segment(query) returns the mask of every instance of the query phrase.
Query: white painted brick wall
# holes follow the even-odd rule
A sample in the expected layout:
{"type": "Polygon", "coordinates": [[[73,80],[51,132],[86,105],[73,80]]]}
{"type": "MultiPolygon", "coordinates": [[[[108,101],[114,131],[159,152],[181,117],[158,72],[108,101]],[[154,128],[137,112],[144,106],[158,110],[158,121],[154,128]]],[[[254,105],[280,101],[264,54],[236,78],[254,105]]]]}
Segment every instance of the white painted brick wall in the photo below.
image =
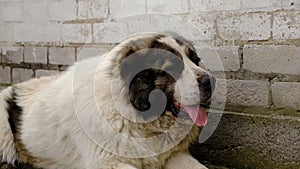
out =
{"type": "Polygon", "coordinates": [[[48,76],[55,75],[59,74],[60,72],[56,70],[36,70],[35,75],[35,77],[39,78],[44,76],[48,76]]]}
{"type": "Polygon", "coordinates": [[[147,2],[148,8],[148,12],[154,12],[171,13],[187,13],[189,9],[188,2],[188,0],[182,0],[178,1],[170,0],[148,0],[147,2]]]}
{"type": "Polygon", "coordinates": [[[280,9],[282,5],[282,0],[262,0],[264,1],[258,0],[241,0],[241,9],[247,9],[253,11],[266,11],[280,9]]]}
{"type": "Polygon", "coordinates": [[[77,17],[77,7],[76,0],[53,0],[49,1],[48,11],[49,13],[49,19],[53,21],[60,21],[71,20],[75,20],[77,17]]]}
{"type": "Polygon", "coordinates": [[[23,10],[24,10],[23,18],[25,19],[21,20],[26,23],[46,23],[49,19],[48,20],[48,15],[47,11],[48,5],[47,1],[43,0],[38,1],[34,0],[27,0],[25,1],[24,2],[24,6],[23,10]]]}
{"type": "Polygon", "coordinates": [[[33,70],[29,69],[15,68],[13,68],[12,71],[12,79],[13,83],[17,83],[21,82],[26,81],[33,78],[34,77],[34,73],[33,70]]]}
{"type": "Polygon", "coordinates": [[[300,38],[300,11],[298,12],[276,12],[274,18],[273,35],[275,39],[295,39],[300,38]]]}
{"type": "Polygon", "coordinates": [[[72,65],[75,61],[75,48],[67,47],[62,48],[58,47],[52,47],[50,48],[49,49],[49,63],[53,64],[64,65],[72,65]]]}
{"type": "Polygon", "coordinates": [[[47,64],[47,47],[25,47],[24,50],[24,62],[29,63],[40,63],[47,64]]]}
{"type": "Polygon", "coordinates": [[[240,9],[240,1],[242,0],[191,0],[191,5],[192,11],[225,11],[236,10],[240,9]]]}
{"type": "Polygon", "coordinates": [[[122,39],[128,35],[128,27],[127,23],[120,21],[122,22],[99,23],[95,24],[94,25],[94,33],[93,31],[94,42],[99,43],[114,43],[118,42],[122,39]]]}
{"type": "Polygon", "coordinates": [[[62,28],[63,32],[63,41],[65,42],[82,43],[88,43],[92,42],[91,24],[64,24],[62,28]]]}
{"type": "Polygon", "coordinates": [[[23,10],[24,12],[23,8],[24,2],[22,1],[0,1],[0,22],[22,22],[23,20],[23,15],[24,17],[23,10]]]}
{"type": "Polygon", "coordinates": [[[201,40],[212,40],[216,34],[216,32],[214,28],[215,24],[215,20],[216,20],[217,16],[216,14],[206,13],[193,13],[189,14],[185,17],[184,17],[183,21],[192,24],[197,30],[198,28],[199,34],[196,36],[202,37],[201,40]]]}
{"type": "Polygon", "coordinates": [[[269,93],[270,84],[268,81],[248,80],[226,80],[227,91],[226,98],[226,102],[233,105],[255,106],[268,107],[270,106],[269,93]]]}
{"type": "Polygon", "coordinates": [[[248,13],[244,14],[226,14],[219,17],[217,21],[217,25],[219,33],[221,37],[227,40],[265,40],[269,38],[270,37],[271,27],[271,15],[266,13],[248,13]]]}
{"type": "Polygon", "coordinates": [[[78,48],[77,51],[77,61],[81,61],[81,60],[93,57],[100,56],[109,51],[110,48],[106,47],[84,47],[82,48],[78,48]]]}
{"type": "Polygon", "coordinates": [[[8,67],[0,67],[0,83],[10,83],[11,81],[10,68],[8,67]]]}
{"type": "Polygon", "coordinates": [[[183,17],[172,16],[174,15],[156,14],[144,14],[123,18],[117,22],[113,22],[106,24],[102,23],[94,25],[94,39],[97,43],[101,42],[108,43],[116,43],[131,35],[140,33],[149,32],[173,32],[181,35],[192,41],[208,40],[208,38],[212,38],[212,36],[206,36],[201,29],[197,29],[194,25],[184,21],[183,17]]]}
{"type": "Polygon", "coordinates": [[[146,0],[132,0],[128,1],[120,0],[110,0],[109,2],[110,16],[108,17],[115,19],[117,19],[133,15],[142,14],[140,13],[145,13],[147,9],[146,8],[146,0]]]}
{"type": "Polygon", "coordinates": [[[272,97],[275,105],[278,107],[282,108],[287,107],[294,108],[300,110],[300,83],[281,82],[275,82],[271,87],[272,93],[272,97]]]}
{"type": "Polygon", "coordinates": [[[217,79],[215,92],[214,93],[212,100],[215,102],[224,102],[226,99],[226,103],[230,105],[256,106],[263,107],[270,107],[269,92],[270,83],[266,81],[250,80],[235,80],[217,79]]]}
{"type": "Polygon", "coordinates": [[[13,42],[13,28],[12,24],[2,23],[0,25],[0,42],[13,42]]]}
{"type": "Polygon", "coordinates": [[[3,47],[1,48],[2,54],[2,62],[9,63],[21,63],[23,60],[23,48],[19,47],[3,47]]]}
{"type": "Polygon", "coordinates": [[[61,42],[62,36],[62,25],[58,23],[50,23],[44,24],[30,23],[26,24],[20,23],[18,23],[13,25],[13,40],[16,42],[29,42],[33,43],[42,42],[61,42]]]}
{"type": "Polygon", "coordinates": [[[294,9],[299,10],[300,6],[300,1],[298,0],[282,0],[282,8],[284,9],[288,9],[289,10],[294,9]]]}
{"type": "Polygon", "coordinates": [[[108,14],[108,0],[88,0],[90,1],[84,0],[79,0],[78,3],[78,18],[81,19],[102,19],[107,18],[108,14]]]}
{"type": "Polygon", "coordinates": [[[300,47],[283,45],[279,46],[269,45],[246,45],[243,50],[244,58],[244,68],[254,72],[267,73],[271,73],[292,74],[300,74],[300,47]]]}
{"type": "Polygon", "coordinates": [[[238,51],[238,47],[236,46],[223,46],[221,47],[201,47],[197,48],[197,52],[199,56],[203,59],[205,66],[205,67],[211,71],[237,71],[240,67],[240,61],[238,51]]]}

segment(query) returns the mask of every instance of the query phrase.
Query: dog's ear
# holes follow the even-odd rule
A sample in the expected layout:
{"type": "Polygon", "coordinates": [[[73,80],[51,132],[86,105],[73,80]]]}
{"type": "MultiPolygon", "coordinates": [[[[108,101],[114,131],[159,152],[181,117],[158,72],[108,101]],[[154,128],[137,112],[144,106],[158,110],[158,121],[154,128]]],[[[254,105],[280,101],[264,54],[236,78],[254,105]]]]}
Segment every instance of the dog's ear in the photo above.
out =
{"type": "Polygon", "coordinates": [[[147,63],[145,55],[145,52],[147,51],[141,50],[138,51],[131,47],[127,47],[126,53],[123,53],[123,55],[120,61],[120,72],[122,78],[123,78],[126,87],[129,87],[131,82],[136,75],[146,67],[147,63]]]}

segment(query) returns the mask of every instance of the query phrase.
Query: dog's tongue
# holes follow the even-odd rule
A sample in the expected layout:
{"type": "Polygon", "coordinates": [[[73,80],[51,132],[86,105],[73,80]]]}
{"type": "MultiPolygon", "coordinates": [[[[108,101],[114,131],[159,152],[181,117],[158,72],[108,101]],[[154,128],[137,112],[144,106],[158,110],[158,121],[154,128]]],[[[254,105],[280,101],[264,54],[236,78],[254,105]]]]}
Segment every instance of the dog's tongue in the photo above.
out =
{"type": "Polygon", "coordinates": [[[185,106],[181,105],[182,108],[188,113],[190,117],[197,126],[205,126],[207,123],[207,115],[204,108],[197,106],[185,106]]]}

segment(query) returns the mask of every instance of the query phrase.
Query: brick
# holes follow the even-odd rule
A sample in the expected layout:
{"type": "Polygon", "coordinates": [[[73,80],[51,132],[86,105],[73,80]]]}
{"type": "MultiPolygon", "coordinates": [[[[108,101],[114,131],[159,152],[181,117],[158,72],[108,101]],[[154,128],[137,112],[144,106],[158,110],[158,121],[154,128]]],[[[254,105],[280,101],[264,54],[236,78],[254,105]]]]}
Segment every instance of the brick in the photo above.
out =
{"type": "Polygon", "coordinates": [[[300,110],[300,94],[299,96],[300,90],[300,83],[282,82],[275,82],[271,87],[273,101],[276,107],[281,108],[285,108],[287,107],[296,109],[300,110]]]}
{"type": "Polygon", "coordinates": [[[240,61],[238,51],[238,47],[236,46],[232,46],[212,47],[200,47],[196,46],[197,52],[199,56],[203,61],[206,68],[210,71],[236,71],[240,69],[240,61]]]}
{"type": "Polygon", "coordinates": [[[187,13],[189,9],[188,4],[188,0],[175,1],[173,0],[163,0],[165,1],[158,0],[149,0],[151,1],[147,1],[148,11],[149,12],[156,12],[171,13],[175,14],[176,13],[187,13]]]}
{"type": "Polygon", "coordinates": [[[268,81],[260,81],[252,80],[254,81],[248,80],[228,80],[227,82],[228,86],[227,93],[227,102],[229,103],[248,106],[256,106],[269,107],[269,87],[270,85],[268,81]]]}
{"type": "Polygon", "coordinates": [[[255,72],[264,73],[272,73],[293,74],[300,74],[300,59],[299,55],[300,51],[300,47],[292,46],[287,46],[283,45],[279,46],[269,45],[245,45],[245,46],[243,50],[244,58],[243,56],[244,62],[244,68],[251,71],[255,72]]]}
{"type": "Polygon", "coordinates": [[[226,103],[232,105],[257,106],[260,107],[268,107],[270,106],[269,99],[269,86],[270,86],[269,82],[265,81],[251,80],[229,80],[219,79],[217,81],[215,95],[214,93],[213,99],[217,101],[226,99],[226,103]]]}
{"type": "MultiPolygon", "coordinates": [[[[216,78],[215,89],[212,96],[211,100],[214,106],[214,103],[225,103],[226,101],[227,86],[226,82],[225,77],[221,77],[223,78],[216,78]]],[[[214,77],[216,77],[215,75],[214,77]]]]}
{"type": "Polygon", "coordinates": [[[221,37],[226,40],[265,40],[269,38],[270,37],[271,27],[271,15],[266,13],[252,13],[238,14],[234,14],[230,13],[232,14],[226,14],[219,17],[218,16],[217,22],[217,26],[221,37]]]}
{"type": "Polygon", "coordinates": [[[202,32],[193,25],[183,20],[183,18],[171,15],[155,14],[147,13],[149,14],[138,15],[121,19],[117,21],[106,24],[101,23],[99,24],[94,24],[94,38],[95,42],[100,43],[116,43],[134,34],[138,34],[148,32],[173,32],[186,38],[192,41],[207,40],[206,36],[201,36],[202,32]]]}
{"type": "Polygon", "coordinates": [[[294,0],[285,0],[283,1],[282,2],[282,8],[285,9],[294,9],[299,10],[300,5],[300,1],[294,0]]]}
{"type": "Polygon", "coordinates": [[[13,41],[13,37],[12,24],[8,24],[2,23],[0,25],[0,42],[11,42],[13,41]]]}
{"type": "Polygon", "coordinates": [[[56,47],[53,47],[49,48],[49,63],[51,64],[66,65],[70,65],[74,63],[75,61],[75,48],[68,47],[60,48],[56,47]]]}
{"type": "Polygon", "coordinates": [[[1,1],[0,4],[0,21],[9,22],[22,22],[23,20],[23,2],[14,1],[8,2],[10,1],[1,1]]]}
{"type": "Polygon", "coordinates": [[[289,11],[291,12],[276,12],[274,16],[273,36],[276,39],[296,39],[300,38],[300,12],[295,12],[289,11]]]}
{"type": "Polygon", "coordinates": [[[76,0],[51,0],[53,1],[49,1],[49,9],[48,7],[49,16],[50,20],[57,21],[74,20],[78,17],[76,15],[77,7],[76,0]]]}
{"type": "Polygon", "coordinates": [[[29,69],[15,68],[13,68],[12,71],[12,79],[14,83],[18,83],[21,82],[26,81],[34,77],[34,73],[33,70],[29,69]]]}
{"type": "Polygon", "coordinates": [[[148,32],[172,32],[184,37],[189,40],[194,41],[207,40],[206,38],[201,31],[202,30],[197,29],[194,25],[187,22],[181,17],[179,17],[172,15],[157,14],[153,13],[155,14],[149,14],[141,15],[129,18],[128,17],[126,21],[128,25],[128,34],[134,34],[148,32]]]}
{"type": "Polygon", "coordinates": [[[81,61],[81,60],[93,57],[100,56],[109,51],[111,49],[107,47],[85,47],[83,48],[78,48],[77,51],[77,61],[81,61]]]}
{"type": "Polygon", "coordinates": [[[24,4],[24,18],[23,22],[30,23],[44,23],[48,21],[47,5],[47,1],[42,1],[30,0],[26,0],[24,4]]]}
{"type": "Polygon", "coordinates": [[[24,62],[29,63],[40,63],[47,64],[47,48],[45,47],[25,47],[24,50],[24,62]]]}
{"type": "Polygon", "coordinates": [[[273,101],[276,107],[283,108],[287,107],[292,108],[294,108],[300,110],[300,94],[299,96],[300,90],[300,83],[281,82],[275,82],[271,87],[273,101]]]}
{"type": "Polygon", "coordinates": [[[218,0],[191,0],[191,11],[227,11],[236,10],[240,9],[240,0],[226,0],[222,1],[218,0]]]}
{"type": "Polygon", "coordinates": [[[42,42],[59,42],[61,41],[62,33],[62,25],[58,23],[36,24],[38,23],[20,24],[15,24],[13,27],[13,40],[17,42],[35,42],[33,43],[42,42]]]}
{"type": "Polygon", "coordinates": [[[198,37],[202,37],[198,39],[202,40],[213,40],[216,33],[214,28],[216,16],[215,14],[203,13],[194,13],[196,12],[189,14],[184,19],[184,21],[189,23],[193,25],[199,32],[197,36],[198,37]]]}
{"type": "Polygon", "coordinates": [[[112,0],[114,1],[109,1],[110,16],[108,17],[113,18],[122,18],[128,16],[144,13],[146,12],[146,0],[131,0],[130,2],[122,0],[112,0]]]}
{"type": "Polygon", "coordinates": [[[88,0],[90,1],[83,0],[79,0],[78,3],[78,18],[81,19],[102,19],[107,18],[108,12],[108,1],[98,0],[88,0]]]}
{"type": "Polygon", "coordinates": [[[241,3],[241,9],[250,9],[252,11],[259,11],[257,10],[264,11],[269,11],[273,10],[280,9],[282,4],[282,0],[263,0],[265,1],[258,0],[254,0],[248,1],[242,0],[241,3]]]}
{"type": "Polygon", "coordinates": [[[8,67],[0,67],[0,83],[10,83],[11,81],[10,68],[8,67]]]}
{"type": "Polygon", "coordinates": [[[59,74],[60,72],[56,70],[36,70],[35,75],[35,77],[39,78],[45,76],[49,76],[59,74]]]}
{"type": "Polygon", "coordinates": [[[94,41],[97,43],[116,43],[128,36],[128,26],[126,22],[120,21],[118,22],[111,22],[107,24],[100,23],[94,24],[94,33],[93,31],[94,41]]]}
{"type": "Polygon", "coordinates": [[[91,29],[91,24],[64,24],[63,27],[63,41],[66,42],[83,43],[88,43],[92,42],[91,29]]]}
{"type": "Polygon", "coordinates": [[[9,47],[5,48],[2,48],[2,62],[11,63],[19,63],[23,62],[23,48],[15,47],[9,47]]]}

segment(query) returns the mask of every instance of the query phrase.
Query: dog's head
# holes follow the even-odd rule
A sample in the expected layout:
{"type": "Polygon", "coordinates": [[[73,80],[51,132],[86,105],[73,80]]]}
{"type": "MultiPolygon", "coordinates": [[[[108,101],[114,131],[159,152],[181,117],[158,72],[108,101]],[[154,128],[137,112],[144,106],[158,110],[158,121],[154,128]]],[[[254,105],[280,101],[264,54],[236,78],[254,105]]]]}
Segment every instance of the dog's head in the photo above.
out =
{"type": "Polygon", "coordinates": [[[170,113],[175,117],[179,117],[184,120],[191,119],[198,126],[204,126],[207,121],[207,117],[204,108],[200,106],[201,103],[207,101],[211,96],[214,89],[215,82],[215,78],[209,75],[202,65],[201,59],[197,56],[196,51],[190,42],[183,38],[178,36],[165,35],[159,34],[147,34],[133,37],[121,42],[118,46],[123,50],[119,50],[122,57],[119,59],[121,76],[128,91],[128,96],[131,103],[143,118],[146,119],[156,116],[163,116],[170,113]]]}

